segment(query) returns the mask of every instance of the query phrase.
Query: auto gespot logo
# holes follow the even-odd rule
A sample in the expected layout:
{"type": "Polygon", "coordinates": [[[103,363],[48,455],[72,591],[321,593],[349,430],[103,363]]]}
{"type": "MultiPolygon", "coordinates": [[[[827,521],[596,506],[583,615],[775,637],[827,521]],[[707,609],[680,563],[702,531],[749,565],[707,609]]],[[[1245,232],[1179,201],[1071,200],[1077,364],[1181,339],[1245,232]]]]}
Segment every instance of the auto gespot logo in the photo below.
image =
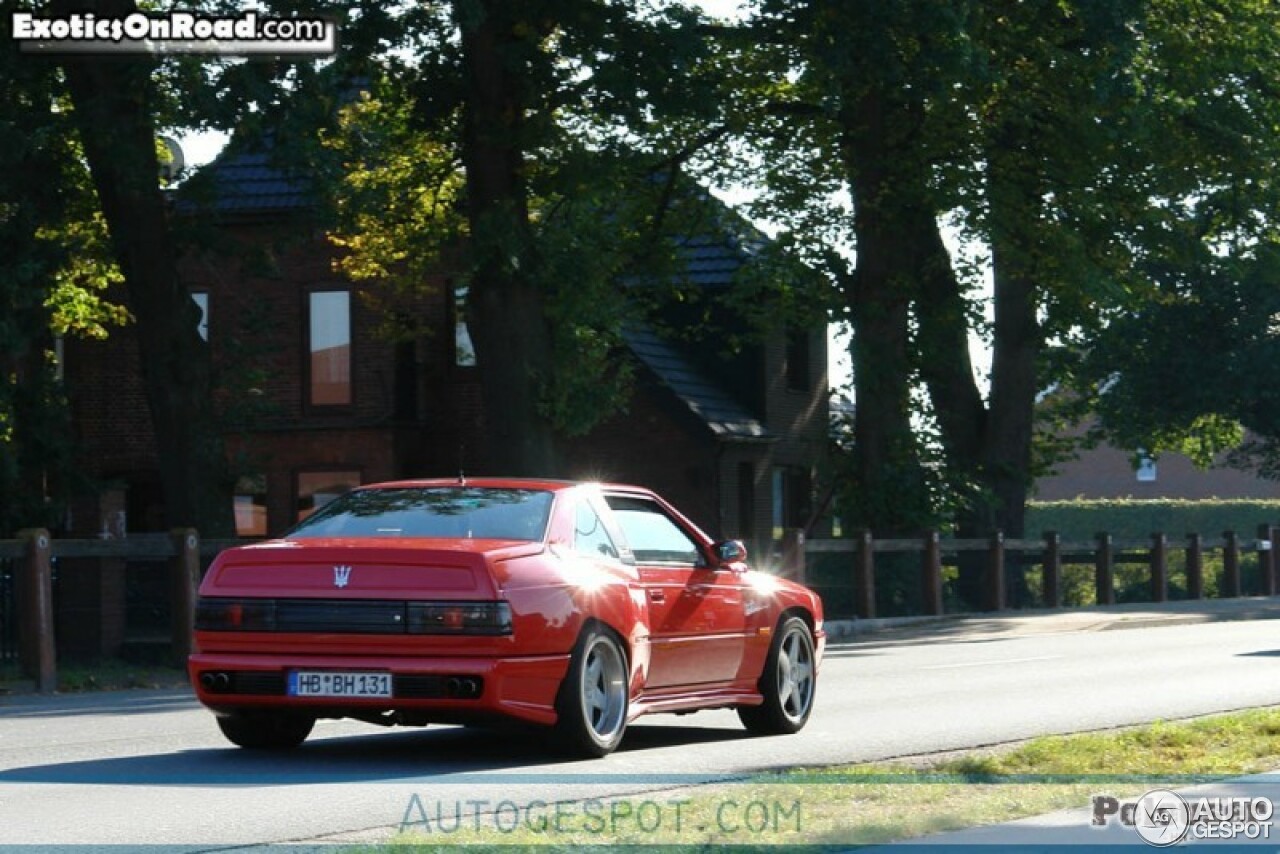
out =
{"type": "Polygon", "coordinates": [[[1105,827],[1115,819],[1125,826],[1132,827],[1146,843],[1159,847],[1166,847],[1185,841],[1221,840],[1270,840],[1274,807],[1270,799],[1262,797],[1223,796],[1184,797],[1170,790],[1157,789],[1147,792],[1135,802],[1123,802],[1109,795],[1094,796],[1092,803],[1092,826],[1105,827]]]}

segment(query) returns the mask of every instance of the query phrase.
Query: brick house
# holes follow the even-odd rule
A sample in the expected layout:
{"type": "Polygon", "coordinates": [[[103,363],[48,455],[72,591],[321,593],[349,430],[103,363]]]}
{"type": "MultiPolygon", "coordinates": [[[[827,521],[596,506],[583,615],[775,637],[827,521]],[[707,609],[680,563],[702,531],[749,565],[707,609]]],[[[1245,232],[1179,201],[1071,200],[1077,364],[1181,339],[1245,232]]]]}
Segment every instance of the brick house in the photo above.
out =
{"type": "MultiPolygon", "coordinates": [[[[184,256],[180,271],[204,313],[203,330],[230,395],[249,404],[227,427],[228,448],[239,476],[235,497],[238,532],[246,537],[278,534],[322,502],[357,484],[396,478],[485,472],[481,404],[473,359],[453,282],[443,275],[411,310],[428,331],[397,342],[377,332],[385,317],[362,298],[361,290],[332,269],[333,250],[312,220],[306,180],[280,171],[263,152],[223,155],[206,169],[216,248],[184,256]]],[[[784,527],[804,525],[810,511],[814,471],[826,449],[828,413],[826,333],[822,324],[810,329],[782,329],[726,358],[712,342],[672,343],[645,328],[631,328],[625,337],[638,377],[629,410],[572,444],[573,476],[642,483],[667,495],[714,536],[741,537],[760,547],[772,547],[784,527]]],[[[128,531],[162,530],[165,524],[147,408],[136,369],[137,350],[126,327],[104,341],[67,341],[64,357],[66,385],[90,474],[120,486],[128,531]]],[[[687,278],[712,293],[729,286],[764,238],[744,239],[727,231],[687,242],[687,278]]],[[[82,533],[124,521],[105,519],[102,505],[69,525],[82,533]]]]}
{"type": "Polygon", "coordinates": [[[1130,453],[1110,445],[1102,444],[1094,448],[1081,451],[1077,458],[1058,464],[1053,474],[1039,478],[1035,484],[1032,497],[1037,500],[1106,499],[1128,498],[1139,499],[1280,498],[1280,482],[1259,477],[1251,471],[1227,467],[1198,468],[1186,455],[1171,452],[1161,454],[1157,460],[1143,459],[1136,464],[1130,453]]]}

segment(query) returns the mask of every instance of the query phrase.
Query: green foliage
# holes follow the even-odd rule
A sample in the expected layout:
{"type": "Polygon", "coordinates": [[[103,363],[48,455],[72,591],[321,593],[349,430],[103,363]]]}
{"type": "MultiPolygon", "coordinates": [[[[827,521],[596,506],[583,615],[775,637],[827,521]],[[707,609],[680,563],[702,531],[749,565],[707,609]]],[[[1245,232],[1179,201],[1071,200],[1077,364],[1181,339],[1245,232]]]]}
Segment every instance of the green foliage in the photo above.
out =
{"type": "Polygon", "coordinates": [[[0,100],[0,150],[5,151],[6,167],[0,174],[0,537],[19,527],[51,524],[58,518],[59,502],[84,484],[75,467],[74,447],[68,409],[55,364],[54,335],[104,337],[111,326],[128,322],[128,313],[106,296],[106,289],[118,279],[82,153],[69,120],[66,101],[55,66],[19,53],[6,31],[11,22],[8,15],[0,16],[0,77],[6,80],[5,95],[0,100]]]}
{"type": "Polygon", "coordinates": [[[1044,531],[1057,531],[1064,540],[1089,541],[1099,532],[1107,532],[1119,540],[1147,540],[1152,533],[1163,532],[1172,540],[1179,540],[1188,533],[1199,533],[1208,538],[1219,538],[1224,531],[1234,530],[1243,538],[1251,538],[1260,524],[1280,524],[1280,500],[1250,499],[1224,499],[1196,500],[1158,499],[1150,500],[1117,499],[1113,500],[1036,501],[1028,503],[1027,525],[1028,535],[1035,536],[1044,531]]]}
{"type": "Polygon", "coordinates": [[[50,328],[57,335],[74,335],[98,339],[107,338],[109,327],[126,325],[132,318],[127,309],[108,300],[103,294],[112,286],[121,284],[123,279],[111,255],[106,225],[100,213],[95,210],[81,210],[75,219],[70,219],[55,227],[37,230],[36,240],[46,241],[66,253],[65,263],[53,274],[53,284],[44,306],[51,311],[50,328]]]}
{"type": "Polygon", "coordinates": [[[367,285],[362,292],[392,325],[383,331],[395,338],[422,334],[426,326],[413,310],[421,295],[439,278],[444,266],[442,254],[459,244],[466,232],[461,200],[464,182],[456,152],[438,138],[421,133],[411,123],[415,105],[400,89],[383,80],[340,111],[337,131],[323,136],[325,145],[341,159],[341,173],[331,195],[337,221],[329,239],[343,250],[336,267],[354,281],[367,285]]]}
{"type": "MultiPolygon", "coordinates": [[[[946,6],[926,2],[839,4],[758,0],[752,21],[722,38],[738,69],[733,102],[746,151],[725,163],[725,181],[749,171],[758,190],[753,210],[795,231],[806,255],[825,266],[844,303],[834,316],[864,324],[887,324],[896,306],[913,305],[917,322],[904,321],[907,355],[895,366],[892,347],[855,356],[855,379],[865,406],[883,388],[927,382],[949,473],[941,479],[959,505],[1021,502],[1009,481],[1029,484],[1037,473],[1073,449],[1058,430],[1091,409],[1101,390],[1107,430],[1128,448],[1183,449],[1202,461],[1237,440],[1241,424],[1263,435],[1275,422],[1270,323],[1276,291],[1266,247],[1273,240],[1277,154],[1277,9],[1257,0],[1236,0],[1212,9],[1184,0],[1086,0],[946,6]],[[971,242],[954,257],[935,258],[932,268],[880,238],[923,214],[925,222],[947,219],[971,242]],[[1037,392],[1054,385],[1074,391],[1069,403],[1042,420],[1030,461],[1020,452],[1027,428],[1019,410],[1037,392]],[[970,336],[981,336],[998,351],[989,394],[967,376],[970,336]],[[948,279],[956,304],[942,305],[935,279],[948,279]],[[939,324],[960,334],[926,334],[929,314],[939,324]],[[868,274],[890,285],[866,298],[868,274]],[[855,270],[849,248],[862,258],[882,259],[855,270]],[[998,294],[989,302],[986,278],[991,271],[998,294]],[[1182,300],[1182,313],[1161,307],[1182,300]]],[[[902,468],[926,463],[932,435],[916,430],[854,451],[862,474],[886,468],[891,476],[867,484],[847,509],[868,518],[867,501],[923,478],[903,475],[902,468]]],[[[894,497],[901,529],[911,528],[921,502],[894,497]]],[[[997,517],[1017,518],[1017,507],[999,507],[997,517]]],[[[913,243],[925,255],[927,233],[913,243]]]]}
{"type": "MultiPolygon", "coordinates": [[[[692,306],[691,291],[680,280],[676,238],[703,235],[725,225],[706,216],[716,206],[684,177],[685,168],[723,146],[722,107],[716,88],[723,70],[698,32],[699,16],[688,8],[637,9],[629,3],[590,1],[501,11],[482,3],[459,3],[407,19],[399,43],[414,45],[409,52],[375,53],[369,92],[342,110],[337,129],[324,140],[341,164],[328,184],[337,217],[330,238],[345,251],[340,269],[366,284],[369,298],[392,318],[396,335],[421,335],[427,325],[415,322],[415,300],[446,275],[476,301],[495,275],[533,286],[542,305],[542,317],[552,354],[548,366],[524,365],[537,381],[536,412],[565,436],[580,435],[627,404],[633,367],[623,347],[622,330],[635,320],[654,320],[672,301],[692,306]],[[464,163],[477,90],[467,88],[457,39],[484,21],[506,28],[503,62],[521,71],[505,96],[520,115],[504,133],[521,168],[509,180],[497,174],[501,163],[464,163]],[[505,181],[503,200],[488,198],[505,181]]],[[[713,313],[682,312],[684,335],[704,333],[713,313]]],[[[744,304],[759,312],[766,286],[744,281],[744,304]]],[[[731,349],[744,324],[735,321],[725,339],[731,349]]],[[[482,362],[486,337],[472,333],[482,362]]],[[[468,324],[486,322],[468,308],[468,324]]],[[[489,352],[487,359],[511,358],[509,354],[489,352]]]]}
{"type": "Polygon", "coordinates": [[[1278,354],[1274,318],[1280,310],[1276,274],[1280,245],[1274,225],[1280,197],[1272,177],[1280,159],[1280,144],[1273,130],[1280,121],[1276,71],[1280,57],[1280,11],[1273,4],[1236,0],[1215,11],[1179,0],[1152,1],[1142,23],[1142,45],[1134,63],[1141,110],[1136,112],[1131,128],[1160,155],[1141,177],[1141,186],[1152,198],[1127,238],[1137,255],[1134,273],[1148,282],[1147,299],[1119,307],[1093,341],[1080,378],[1094,385],[1105,429],[1116,445],[1153,452],[1177,448],[1201,460],[1237,447],[1244,427],[1253,437],[1237,455],[1241,463],[1260,463],[1263,474],[1277,475],[1275,438],[1280,432],[1274,368],[1278,354]]]}

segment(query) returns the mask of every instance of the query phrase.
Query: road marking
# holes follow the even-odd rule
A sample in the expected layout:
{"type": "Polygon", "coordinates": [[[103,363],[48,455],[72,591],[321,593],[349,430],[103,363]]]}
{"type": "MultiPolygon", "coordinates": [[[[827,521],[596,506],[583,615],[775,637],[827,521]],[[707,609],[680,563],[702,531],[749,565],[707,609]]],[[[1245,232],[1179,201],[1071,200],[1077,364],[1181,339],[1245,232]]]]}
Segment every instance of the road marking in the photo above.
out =
{"type": "Polygon", "coordinates": [[[1055,656],[1043,656],[971,662],[924,666],[919,669],[928,670],[955,669],[960,668],[1017,664],[1031,662],[1057,660],[1064,658],[1064,656],[1053,655],[1055,656]]]}

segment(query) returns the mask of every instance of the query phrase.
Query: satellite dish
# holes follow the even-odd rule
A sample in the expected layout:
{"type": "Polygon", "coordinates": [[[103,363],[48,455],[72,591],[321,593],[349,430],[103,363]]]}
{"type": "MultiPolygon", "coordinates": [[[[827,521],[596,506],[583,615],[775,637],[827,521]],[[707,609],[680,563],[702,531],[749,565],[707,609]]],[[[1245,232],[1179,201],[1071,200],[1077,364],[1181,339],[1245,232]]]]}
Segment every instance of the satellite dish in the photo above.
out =
{"type": "Polygon", "coordinates": [[[173,182],[185,167],[185,158],[181,147],[177,141],[167,136],[160,136],[160,142],[168,153],[167,162],[160,162],[159,169],[161,178],[167,182],[173,182]]]}

